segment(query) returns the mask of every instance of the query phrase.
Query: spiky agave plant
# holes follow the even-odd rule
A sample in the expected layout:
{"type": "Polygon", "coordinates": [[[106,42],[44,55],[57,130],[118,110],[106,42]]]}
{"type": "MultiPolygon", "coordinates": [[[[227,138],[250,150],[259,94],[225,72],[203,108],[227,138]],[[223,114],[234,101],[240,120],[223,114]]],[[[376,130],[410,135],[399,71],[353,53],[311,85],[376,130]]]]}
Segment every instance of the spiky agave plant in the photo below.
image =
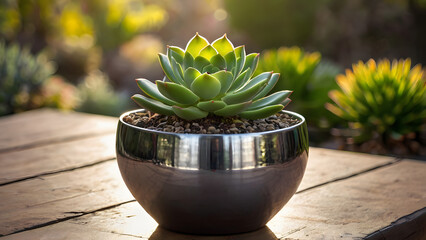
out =
{"type": "Polygon", "coordinates": [[[211,43],[197,33],[188,43],[185,50],[174,46],[167,46],[167,55],[159,53],[159,61],[166,76],[162,80],[158,80],[154,83],[146,79],[137,79],[137,84],[142,90],[142,94],[136,94],[131,98],[142,107],[152,112],[165,115],[176,115],[186,120],[200,119],[212,114],[225,117],[237,115],[247,119],[256,119],[265,118],[279,112],[291,101],[288,97],[292,92],[284,90],[268,95],[270,91],[278,81],[279,73],[265,72],[252,78],[258,63],[259,53],[246,54],[244,46],[235,47],[225,35],[211,43]]]}
{"type": "Polygon", "coordinates": [[[418,65],[411,69],[411,63],[410,59],[404,60],[395,60],[391,63],[386,59],[377,63],[371,59],[366,63],[361,62],[353,65],[353,71],[346,69],[346,75],[338,75],[336,80],[341,89],[332,91],[328,94],[336,104],[327,104],[326,108],[338,116],[352,123],[353,127],[361,130],[361,134],[357,139],[360,141],[368,140],[374,132],[380,134],[384,141],[390,137],[398,139],[402,135],[419,130],[426,117],[426,87],[425,76],[421,66],[418,65]]]}

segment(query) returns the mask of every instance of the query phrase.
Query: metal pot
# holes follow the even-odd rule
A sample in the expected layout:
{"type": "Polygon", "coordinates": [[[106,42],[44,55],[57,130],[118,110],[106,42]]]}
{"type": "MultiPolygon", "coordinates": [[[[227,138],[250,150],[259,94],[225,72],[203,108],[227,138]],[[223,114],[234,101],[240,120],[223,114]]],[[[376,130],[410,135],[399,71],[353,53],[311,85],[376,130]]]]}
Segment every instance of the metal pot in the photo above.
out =
{"type": "Polygon", "coordinates": [[[258,133],[236,134],[184,134],[155,131],[134,126],[123,121],[123,117],[133,112],[128,112],[121,115],[118,125],[116,147],[118,164],[123,178],[131,193],[142,206],[162,227],[174,231],[196,234],[230,234],[252,231],[262,227],[286,204],[296,191],[302,179],[308,159],[308,135],[305,118],[297,113],[282,111],[301,120],[297,125],[283,129],[258,133]]]}

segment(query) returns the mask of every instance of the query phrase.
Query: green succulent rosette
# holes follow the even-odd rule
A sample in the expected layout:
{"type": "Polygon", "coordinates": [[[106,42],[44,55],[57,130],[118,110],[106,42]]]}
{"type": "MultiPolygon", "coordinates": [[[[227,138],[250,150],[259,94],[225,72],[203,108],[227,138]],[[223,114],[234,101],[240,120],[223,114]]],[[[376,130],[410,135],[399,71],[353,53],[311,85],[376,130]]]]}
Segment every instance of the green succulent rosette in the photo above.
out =
{"type": "Polygon", "coordinates": [[[185,50],[175,46],[167,46],[167,55],[159,53],[159,60],[165,75],[164,79],[153,82],[142,78],[136,80],[143,94],[136,94],[131,98],[139,105],[152,112],[164,115],[176,115],[186,120],[192,120],[204,118],[211,114],[224,117],[237,116],[248,119],[259,119],[268,117],[280,111],[291,101],[288,97],[293,92],[285,90],[268,95],[279,79],[279,73],[265,72],[253,77],[259,58],[259,53],[246,54],[244,46],[235,47],[225,35],[211,43],[197,33],[188,43],[185,50]]]}

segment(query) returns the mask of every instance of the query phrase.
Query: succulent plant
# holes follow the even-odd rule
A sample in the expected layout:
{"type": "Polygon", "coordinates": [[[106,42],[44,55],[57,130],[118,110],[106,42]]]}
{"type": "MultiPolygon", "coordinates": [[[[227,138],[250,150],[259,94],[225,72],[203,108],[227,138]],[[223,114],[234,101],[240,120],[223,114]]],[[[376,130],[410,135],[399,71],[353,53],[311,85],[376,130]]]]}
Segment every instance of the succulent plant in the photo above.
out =
{"type": "Polygon", "coordinates": [[[36,95],[40,93],[42,87],[46,80],[48,80],[55,71],[55,67],[53,63],[47,60],[46,56],[42,53],[35,55],[31,54],[28,48],[22,48],[16,44],[12,44],[8,46],[2,41],[0,41],[0,115],[5,115],[34,108],[39,106],[34,105],[33,98],[36,95]]]}
{"type": "Polygon", "coordinates": [[[142,94],[136,94],[131,98],[137,103],[149,111],[165,115],[175,115],[187,120],[193,120],[206,117],[210,114],[225,117],[238,115],[243,118],[250,119],[256,119],[265,118],[282,110],[291,100],[287,98],[292,92],[284,90],[268,95],[270,91],[278,81],[279,73],[265,72],[252,78],[258,64],[259,54],[253,53],[246,55],[244,46],[235,47],[225,35],[211,43],[197,33],[188,43],[185,50],[174,46],[167,46],[167,55],[159,53],[159,61],[166,76],[162,80],[158,80],[154,83],[146,79],[137,79],[137,84],[142,90],[142,94]]]}
{"type": "Polygon", "coordinates": [[[264,51],[260,60],[258,69],[255,74],[259,74],[267,69],[279,72],[281,75],[276,85],[272,90],[272,92],[280,91],[284,89],[291,89],[296,91],[292,96],[293,99],[299,99],[301,102],[305,98],[309,90],[309,85],[312,81],[314,71],[320,62],[321,56],[319,52],[309,53],[298,47],[282,47],[276,50],[270,50],[264,51]]]}
{"type": "Polygon", "coordinates": [[[361,130],[361,134],[357,137],[358,141],[364,141],[371,138],[371,134],[375,132],[382,136],[382,141],[391,138],[398,139],[402,136],[409,133],[417,131],[425,121],[426,113],[425,76],[421,66],[417,65],[411,69],[411,59],[395,60],[391,63],[386,59],[377,63],[371,59],[366,63],[360,62],[352,66],[353,70],[346,70],[346,75],[338,75],[336,80],[341,89],[332,91],[329,94],[330,98],[338,105],[328,104],[325,107],[338,116],[352,123],[351,125],[355,128],[361,130]]]}
{"type": "Polygon", "coordinates": [[[76,109],[78,111],[97,114],[115,116],[119,116],[120,112],[124,109],[129,107],[127,100],[129,96],[123,92],[116,92],[111,85],[110,80],[106,74],[98,70],[89,73],[77,87],[77,95],[79,99],[79,103],[76,109]]]}

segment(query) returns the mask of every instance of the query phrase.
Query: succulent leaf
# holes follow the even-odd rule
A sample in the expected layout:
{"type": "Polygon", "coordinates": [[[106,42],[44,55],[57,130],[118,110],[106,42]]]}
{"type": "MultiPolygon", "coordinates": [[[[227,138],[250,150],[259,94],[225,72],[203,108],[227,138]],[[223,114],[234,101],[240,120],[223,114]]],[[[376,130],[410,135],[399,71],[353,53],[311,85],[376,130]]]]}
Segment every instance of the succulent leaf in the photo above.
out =
{"type": "Polygon", "coordinates": [[[234,52],[232,52],[234,51],[230,52],[224,56],[224,57],[226,61],[226,69],[230,71],[236,66],[236,56],[234,52]]]}
{"type": "Polygon", "coordinates": [[[201,36],[197,33],[188,43],[186,47],[186,51],[190,53],[193,57],[197,57],[202,49],[206,47],[209,43],[205,38],[201,36]]]}
{"type": "Polygon", "coordinates": [[[149,111],[157,113],[164,115],[173,115],[174,113],[171,106],[169,106],[159,101],[145,97],[145,96],[138,94],[132,95],[132,99],[139,105],[149,111]]]}
{"type": "Polygon", "coordinates": [[[259,54],[257,53],[253,53],[246,56],[246,60],[243,67],[242,71],[243,71],[249,68],[251,69],[250,76],[251,77],[255,70],[256,70],[259,59],[259,54]]]}
{"type": "Polygon", "coordinates": [[[243,68],[245,62],[246,54],[245,50],[245,46],[240,46],[236,48],[235,47],[235,52],[237,59],[236,70],[234,75],[236,75],[240,73],[243,68]]]}
{"type": "Polygon", "coordinates": [[[246,70],[237,77],[231,85],[230,89],[227,91],[232,92],[239,88],[246,83],[249,78],[250,70],[250,68],[246,70]]]}
{"type": "Polygon", "coordinates": [[[279,79],[280,75],[279,73],[273,73],[267,85],[252,99],[255,100],[259,99],[267,95],[272,90],[279,79]]]}
{"type": "Polygon", "coordinates": [[[221,38],[219,38],[212,43],[212,45],[220,54],[224,56],[231,51],[235,50],[233,45],[229,40],[226,35],[225,33],[221,38]]]}
{"type": "Polygon", "coordinates": [[[253,78],[244,85],[244,86],[237,90],[237,92],[246,90],[247,89],[252,87],[258,83],[265,80],[269,80],[271,78],[272,74],[272,72],[264,72],[253,78]]]}
{"type": "Polygon", "coordinates": [[[226,67],[226,62],[224,58],[221,54],[216,54],[218,55],[213,56],[210,60],[211,63],[216,67],[220,69],[225,69],[226,67]]]}
{"type": "Polygon", "coordinates": [[[221,84],[219,80],[218,80],[214,77],[206,73],[204,73],[196,78],[191,85],[191,90],[201,98],[201,99],[206,100],[212,99],[218,95],[221,89],[221,84]]]}
{"type": "Polygon", "coordinates": [[[225,106],[225,107],[221,109],[214,112],[215,115],[226,117],[230,116],[234,116],[237,115],[245,110],[252,102],[250,101],[247,102],[239,103],[225,106]]]}
{"type": "Polygon", "coordinates": [[[185,83],[183,77],[183,71],[181,66],[172,56],[171,63],[174,75],[179,84],[181,84],[185,85],[185,83]]]}
{"type": "Polygon", "coordinates": [[[183,60],[185,53],[181,48],[173,46],[169,47],[168,46],[167,54],[169,58],[170,62],[172,57],[175,58],[175,59],[178,63],[182,65],[183,64],[183,60]]]}
{"type": "Polygon", "coordinates": [[[244,102],[250,100],[266,85],[267,81],[267,79],[264,80],[245,90],[225,95],[222,99],[225,103],[230,104],[234,104],[240,102],[244,102]]]}
{"type": "Polygon", "coordinates": [[[268,96],[257,100],[253,102],[247,110],[252,110],[264,107],[266,106],[280,104],[290,96],[292,92],[291,91],[283,90],[284,91],[277,92],[268,96]]]}
{"type": "Polygon", "coordinates": [[[199,99],[200,98],[187,88],[179,84],[173,83],[165,83],[161,81],[156,81],[157,87],[161,94],[162,94],[166,97],[175,101],[181,104],[187,105],[191,105],[196,103],[199,99]]]}
{"type": "Polygon", "coordinates": [[[194,58],[189,52],[185,52],[184,58],[183,61],[183,68],[186,69],[190,67],[194,66],[194,58]]]}
{"type": "Polygon", "coordinates": [[[208,65],[204,67],[202,72],[205,73],[210,73],[208,74],[214,73],[219,71],[220,69],[211,64],[208,65]]]}
{"type": "Polygon", "coordinates": [[[281,104],[281,106],[282,104],[285,108],[292,100],[288,98],[284,100],[281,104]]]}
{"type": "Polygon", "coordinates": [[[160,64],[167,77],[173,82],[179,82],[176,78],[173,71],[171,64],[166,55],[160,53],[159,56],[159,58],[160,64]]]}
{"type": "Polygon", "coordinates": [[[202,110],[209,112],[213,112],[223,108],[226,106],[226,103],[222,101],[212,100],[207,101],[199,102],[196,106],[202,110]]]}
{"type": "Polygon", "coordinates": [[[188,68],[187,68],[184,74],[184,81],[186,82],[187,86],[191,86],[192,82],[199,76],[202,74],[196,69],[191,67],[190,67],[188,68]]]}
{"type": "Polygon", "coordinates": [[[192,106],[185,108],[180,107],[176,106],[172,106],[172,110],[175,114],[181,118],[189,121],[198,119],[205,118],[208,114],[208,112],[200,110],[199,108],[192,106]]]}
{"type": "Polygon", "coordinates": [[[239,115],[241,117],[246,119],[250,119],[252,120],[256,119],[265,118],[272,115],[277,113],[283,109],[284,107],[283,105],[279,104],[275,105],[273,105],[253,110],[249,110],[241,112],[239,115]]]}
{"type": "Polygon", "coordinates": [[[138,78],[140,79],[136,79],[137,84],[142,91],[147,95],[152,98],[164,103],[168,105],[176,105],[180,104],[176,102],[167,98],[161,94],[156,85],[150,81],[146,79],[138,78]]]}
{"type": "Polygon", "coordinates": [[[200,51],[199,56],[201,56],[209,60],[210,59],[217,54],[219,53],[210,45],[208,45],[200,51]]]}
{"type": "Polygon", "coordinates": [[[221,89],[219,94],[224,94],[227,92],[231,85],[232,84],[233,76],[231,72],[225,70],[219,71],[211,75],[213,76],[220,81],[221,85],[221,89]]]}
{"type": "Polygon", "coordinates": [[[202,72],[204,67],[208,65],[210,65],[210,61],[205,58],[201,56],[197,56],[194,60],[194,66],[193,64],[194,68],[195,68],[201,72],[202,72]]]}

